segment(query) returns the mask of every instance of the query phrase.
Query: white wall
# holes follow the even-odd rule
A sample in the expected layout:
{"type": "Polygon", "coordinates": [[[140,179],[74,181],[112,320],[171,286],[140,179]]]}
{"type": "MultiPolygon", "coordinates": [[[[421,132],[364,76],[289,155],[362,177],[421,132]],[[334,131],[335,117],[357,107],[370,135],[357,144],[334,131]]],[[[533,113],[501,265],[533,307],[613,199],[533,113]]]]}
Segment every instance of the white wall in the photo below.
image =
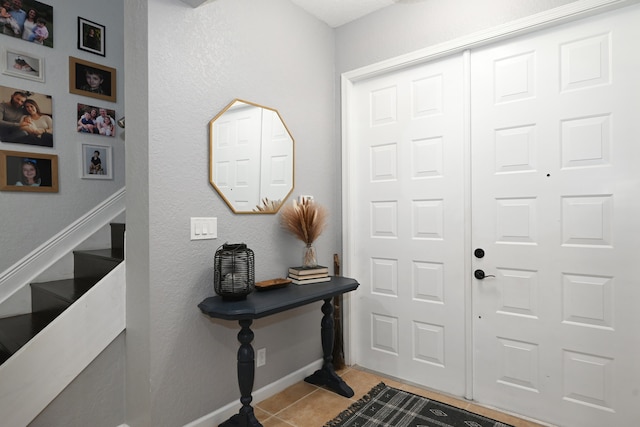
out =
{"type": "MultiPolygon", "coordinates": [[[[282,230],[275,215],[233,215],[209,182],[209,121],[234,98],[241,98],[277,109],[294,137],[296,152],[296,183],[294,195],[311,194],[332,211],[330,226],[317,243],[320,263],[328,264],[339,249],[339,144],[334,138],[334,42],[332,30],[286,0],[217,0],[195,9],[178,0],[125,2],[127,90],[127,251],[128,321],[127,338],[128,424],[134,426],[181,426],[240,398],[236,374],[237,335],[239,328],[235,322],[213,321],[201,314],[196,304],[214,294],[212,268],[215,249],[225,242],[244,242],[255,251],[257,280],[285,276],[287,267],[301,262],[302,245],[282,230]],[[194,215],[218,217],[218,240],[189,241],[189,218],[194,215]]],[[[267,347],[267,366],[257,369],[254,388],[259,388],[321,358],[320,303],[254,322],[255,348],[267,347]]]]}
{"type": "Polygon", "coordinates": [[[6,270],[68,225],[124,186],[125,180],[123,133],[119,130],[115,138],[77,133],[76,126],[77,103],[82,103],[114,109],[119,116],[124,114],[123,10],[123,0],[112,1],[84,0],[46,0],[41,2],[53,6],[54,18],[52,32],[55,48],[50,48],[0,34],[0,47],[26,52],[43,58],[45,67],[45,83],[0,74],[0,85],[51,95],[53,104],[54,148],[48,148],[12,143],[0,143],[0,150],[36,152],[57,155],[59,164],[59,193],[0,192],[0,273],[6,270]],[[117,102],[113,103],[69,93],[68,60],[70,56],[116,68],[117,72],[117,102]],[[114,180],[88,180],[80,178],[80,151],[82,143],[93,143],[113,146],[114,180]],[[106,26],[106,57],[101,56],[77,49],[77,20],[78,16],[106,26]]]}

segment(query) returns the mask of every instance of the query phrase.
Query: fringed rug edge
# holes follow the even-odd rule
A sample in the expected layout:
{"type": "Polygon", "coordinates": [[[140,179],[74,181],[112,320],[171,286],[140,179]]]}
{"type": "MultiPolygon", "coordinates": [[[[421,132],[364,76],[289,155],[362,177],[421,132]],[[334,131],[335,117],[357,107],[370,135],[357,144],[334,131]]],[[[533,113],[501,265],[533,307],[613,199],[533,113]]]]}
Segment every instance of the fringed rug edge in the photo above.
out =
{"type": "Polygon", "coordinates": [[[361,409],[364,405],[374,398],[383,390],[388,386],[384,382],[380,382],[379,384],[374,387],[365,395],[357,401],[350,405],[347,409],[343,411],[334,418],[325,424],[323,427],[338,427],[357,411],[361,409]]]}

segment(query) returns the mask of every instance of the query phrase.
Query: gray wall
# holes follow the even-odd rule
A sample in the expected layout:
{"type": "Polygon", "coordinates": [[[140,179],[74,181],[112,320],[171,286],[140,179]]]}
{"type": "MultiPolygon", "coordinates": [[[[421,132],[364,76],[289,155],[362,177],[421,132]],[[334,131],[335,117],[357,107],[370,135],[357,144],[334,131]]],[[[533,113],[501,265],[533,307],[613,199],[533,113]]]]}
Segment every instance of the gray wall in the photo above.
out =
{"type": "Polygon", "coordinates": [[[115,109],[119,116],[124,114],[124,97],[123,84],[124,68],[123,43],[123,0],[111,1],[85,0],[48,0],[41,2],[54,7],[54,22],[50,31],[54,39],[54,48],[49,48],[0,34],[1,47],[24,52],[43,58],[45,67],[45,83],[0,74],[0,85],[35,92],[52,96],[54,139],[54,148],[47,148],[11,143],[0,143],[0,150],[35,152],[57,155],[59,164],[59,193],[0,192],[0,272],[6,270],[71,223],[82,216],[125,185],[124,148],[123,133],[119,130],[115,138],[76,133],[76,119],[77,103],[83,103],[115,109]],[[116,68],[118,84],[117,103],[109,102],[69,93],[68,60],[70,56],[116,68]],[[80,151],[82,143],[93,143],[113,146],[114,180],[89,180],[80,178],[80,151]],[[77,20],[78,16],[106,26],[106,57],[101,56],[77,49],[77,20]]]}
{"type": "Polygon", "coordinates": [[[27,427],[115,427],[120,425],[124,422],[125,404],[125,382],[124,333],[121,333],[95,360],[52,402],[30,423],[27,427]]]}
{"type": "MultiPolygon", "coordinates": [[[[330,225],[317,243],[319,262],[329,264],[340,243],[338,142],[334,138],[334,40],[332,30],[286,0],[216,0],[195,9],[177,0],[125,2],[125,45],[127,122],[127,272],[128,304],[127,338],[128,423],[133,426],[181,426],[239,398],[236,374],[237,323],[212,320],[199,313],[197,303],[214,294],[212,268],[215,249],[225,242],[244,242],[255,251],[257,281],[284,276],[288,266],[301,263],[302,244],[283,231],[275,215],[234,215],[208,181],[209,165],[209,121],[234,98],[241,98],[277,109],[294,137],[296,153],[296,185],[293,195],[310,194],[331,211],[330,225]],[[218,217],[218,240],[189,241],[189,218],[195,216],[218,217]]],[[[320,331],[320,302],[288,313],[254,322],[255,348],[267,347],[267,366],[256,369],[255,390],[321,358],[320,331]]]]}

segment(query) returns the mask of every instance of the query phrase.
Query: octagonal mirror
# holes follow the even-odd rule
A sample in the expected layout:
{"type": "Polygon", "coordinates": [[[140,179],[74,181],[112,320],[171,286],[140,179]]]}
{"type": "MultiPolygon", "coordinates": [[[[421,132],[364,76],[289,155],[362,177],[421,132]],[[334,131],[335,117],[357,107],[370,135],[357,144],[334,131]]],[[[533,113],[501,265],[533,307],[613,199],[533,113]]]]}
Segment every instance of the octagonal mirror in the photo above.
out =
{"type": "Polygon", "coordinates": [[[210,121],[210,182],[234,213],[276,213],[294,188],[294,140],[277,110],[239,99],[235,99],[210,121]]]}

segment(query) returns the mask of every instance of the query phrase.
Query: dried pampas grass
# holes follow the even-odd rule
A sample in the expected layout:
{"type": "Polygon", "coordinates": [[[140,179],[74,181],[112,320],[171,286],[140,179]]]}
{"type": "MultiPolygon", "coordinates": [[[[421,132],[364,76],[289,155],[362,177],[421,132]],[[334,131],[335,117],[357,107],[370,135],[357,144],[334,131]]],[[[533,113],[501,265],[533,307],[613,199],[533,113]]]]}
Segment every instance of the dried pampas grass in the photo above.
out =
{"type": "Polygon", "coordinates": [[[302,241],[307,245],[311,245],[320,235],[326,226],[328,214],[325,208],[309,199],[305,199],[299,203],[294,200],[292,204],[287,204],[281,207],[281,220],[282,226],[292,233],[298,239],[302,241]]]}
{"type": "Polygon", "coordinates": [[[281,205],[283,201],[281,199],[275,200],[270,200],[267,198],[263,198],[261,204],[256,206],[253,212],[258,212],[273,213],[277,212],[281,205]]]}

